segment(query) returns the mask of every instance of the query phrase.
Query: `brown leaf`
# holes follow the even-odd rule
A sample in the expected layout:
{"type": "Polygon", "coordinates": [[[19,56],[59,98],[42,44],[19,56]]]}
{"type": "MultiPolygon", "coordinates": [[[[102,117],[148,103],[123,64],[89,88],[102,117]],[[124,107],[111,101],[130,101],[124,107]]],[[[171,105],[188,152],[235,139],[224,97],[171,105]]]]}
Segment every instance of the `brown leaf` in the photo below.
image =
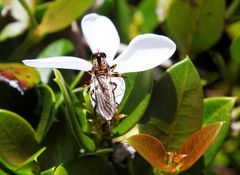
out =
{"type": "Polygon", "coordinates": [[[170,171],[166,166],[164,162],[164,159],[167,153],[164,146],[161,144],[159,140],[154,137],[151,136],[146,134],[139,134],[131,136],[127,139],[128,143],[135,148],[138,153],[148,161],[151,165],[160,169],[163,171],[167,171],[168,172],[170,171]]]}
{"type": "Polygon", "coordinates": [[[208,125],[200,130],[196,132],[188,139],[185,142],[181,147],[179,151],[179,154],[186,154],[187,156],[186,158],[182,160],[181,164],[183,165],[180,167],[181,171],[183,171],[187,169],[193,165],[204,153],[213,142],[215,139],[224,123],[222,122],[218,122],[216,123],[215,123],[208,125]]]}

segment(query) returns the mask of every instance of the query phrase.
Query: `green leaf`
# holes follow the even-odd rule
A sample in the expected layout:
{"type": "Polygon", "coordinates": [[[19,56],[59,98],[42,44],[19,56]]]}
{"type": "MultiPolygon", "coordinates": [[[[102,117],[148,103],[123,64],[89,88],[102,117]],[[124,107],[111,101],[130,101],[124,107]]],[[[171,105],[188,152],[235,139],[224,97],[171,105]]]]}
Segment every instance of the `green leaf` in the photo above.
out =
{"type": "Polygon", "coordinates": [[[199,53],[208,49],[218,42],[218,41],[222,35],[224,27],[225,4],[225,0],[214,1],[212,0],[185,1],[184,1],[174,0],[168,12],[168,17],[166,23],[168,30],[169,34],[173,37],[177,44],[182,56],[185,56],[185,54],[189,54],[193,56],[199,53]]]}
{"type": "Polygon", "coordinates": [[[73,100],[71,97],[70,93],[71,93],[65,82],[60,72],[56,69],[54,69],[55,77],[54,81],[57,83],[61,90],[62,94],[64,98],[65,104],[66,105],[65,112],[68,124],[76,141],[78,144],[80,146],[86,150],[91,152],[95,150],[95,145],[92,139],[85,134],[83,132],[78,122],[74,106],[73,100]]]}
{"type": "Polygon", "coordinates": [[[43,147],[30,157],[21,164],[20,167],[21,168],[31,163],[32,162],[34,162],[46,149],[46,147],[43,147]]]}
{"type": "Polygon", "coordinates": [[[140,27],[140,33],[143,33],[152,32],[159,23],[159,21],[156,13],[155,13],[157,6],[157,0],[153,0],[149,1],[150,0],[143,0],[139,5],[137,10],[136,13],[140,13],[142,17],[142,25],[140,27]]]}
{"type": "Polygon", "coordinates": [[[144,72],[125,75],[127,76],[126,83],[126,90],[123,101],[121,103],[119,109],[120,113],[126,114],[128,116],[119,123],[112,131],[114,135],[122,135],[124,134],[136,125],[143,115],[148,105],[151,96],[153,80],[153,72],[151,71],[148,71],[144,72]]]}
{"type": "Polygon", "coordinates": [[[109,174],[110,175],[116,175],[116,173],[110,163],[103,159],[99,157],[90,156],[88,157],[83,157],[70,161],[59,166],[57,168],[54,174],[55,175],[77,175],[81,174],[86,175],[91,175],[95,174],[100,175],[105,175],[109,174]]]}
{"type": "Polygon", "coordinates": [[[232,41],[231,45],[230,46],[230,50],[231,58],[235,60],[236,62],[240,63],[240,52],[239,54],[240,46],[240,36],[238,37],[232,41]]]}
{"type": "Polygon", "coordinates": [[[36,136],[39,142],[43,142],[42,141],[48,132],[53,123],[56,119],[55,118],[55,105],[56,99],[55,101],[55,96],[52,90],[48,85],[44,84],[43,84],[39,86],[39,90],[40,96],[42,103],[42,107],[40,120],[36,131],[36,136]]]}
{"type": "Polygon", "coordinates": [[[46,170],[57,166],[63,162],[65,162],[73,159],[77,157],[79,153],[79,147],[74,138],[70,130],[66,121],[66,117],[64,113],[63,106],[59,106],[57,113],[57,116],[58,122],[55,122],[49,131],[43,142],[47,149],[42,153],[38,159],[38,163],[40,164],[41,170],[46,170]]]}
{"type": "Polygon", "coordinates": [[[203,113],[203,96],[200,78],[194,66],[188,58],[176,64],[166,71],[154,87],[153,90],[152,97],[150,101],[149,106],[145,114],[146,118],[150,118],[146,124],[139,125],[139,128],[142,133],[147,133],[156,137],[164,144],[167,150],[172,151],[177,151],[187,138],[193,133],[201,128],[203,113]]]}
{"type": "Polygon", "coordinates": [[[55,0],[54,3],[50,4],[49,8],[48,8],[43,17],[42,21],[36,30],[37,35],[41,36],[46,34],[55,32],[65,28],[73,21],[80,17],[86,10],[90,8],[90,7],[94,1],[92,0],[85,1],[83,0],[70,0],[72,1],[66,0],[55,0]]]}
{"type": "Polygon", "coordinates": [[[0,81],[2,81],[9,84],[11,86],[16,89],[22,94],[26,91],[33,87],[37,84],[39,83],[40,79],[39,75],[35,69],[21,64],[13,63],[0,63],[0,81]]]}
{"type": "Polygon", "coordinates": [[[44,48],[44,50],[43,50],[39,53],[38,58],[43,58],[52,57],[57,55],[59,56],[66,55],[72,52],[73,52],[74,48],[74,46],[70,40],[63,38],[61,39],[59,39],[51,43],[44,48]]]}
{"type": "Polygon", "coordinates": [[[226,27],[226,31],[229,37],[232,39],[236,38],[240,36],[240,21],[239,20],[227,26],[226,27]]]}
{"type": "Polygon", "coordinates": [[[0,110],[0,158],[11,165],[17,167],[21,166],[26,160],[38,151],[40,147],[38,142],[37,142],[33,128],[22,118],[16,114],[5,110],[0,110]]]}
{"type": "Polygon", "coordinates": [[[129,42],[128,31],[130,20],[130,16],[131,16],[128,4],[126,0],[122,0],[120,1],[114,1],[114,5],[116,8],[114,13],[116,17],[115,16],[116,20],[115,20],[117,24],[116,26],[120,36],[122,42],[127,43],[129,42]]]}
{"type": "Polygon", "coordinates": [[[237,98],[229,97],[215,97],[213,98],[208,98],[204,100],[204,125],[215,122],[221,122],[221,121],[225,122],[225,123],[219,133],[218,136],[212,145],[204,155],[204,163],[206,167],[213,161],[221,146],[228,132],[230,126],[231,116],[231,110],[233,109],[236,99],[237,98]]]}
{"type": "Polygon", "coordinates": [[[50,168],[50,169],[44,171],[39,174],[41,175],[54,175],[54,168],[50,168]]]}
{"type": "Polygon", "coordinates": [[[136,11],[133,15],[132,20],[130,24],[130,29],[129,34],[131,38],[136,37],[134,36],[144,33],[154,32],[153,31],[159,23],[160,23],[156,12],[157,6],[157,0],[150,0],[152,1],[146,0],[142,0],[139,4],[136,11]]]}

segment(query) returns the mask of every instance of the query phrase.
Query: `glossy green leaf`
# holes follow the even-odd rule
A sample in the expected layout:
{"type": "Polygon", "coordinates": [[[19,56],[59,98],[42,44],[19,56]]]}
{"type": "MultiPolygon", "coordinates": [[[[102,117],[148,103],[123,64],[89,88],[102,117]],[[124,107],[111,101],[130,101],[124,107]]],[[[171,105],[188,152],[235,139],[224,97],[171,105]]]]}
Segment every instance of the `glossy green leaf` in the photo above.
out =
{"type": "Polygon", "coordinates": [[[240,52],[239,54],[240,46],[240,36],[238,37],[232,41],[230,48],[230,50],[231,58],[238,62],[239,64],[240,62],[240,52]]]}
{"type": "Polygon", "coordinates": [[[216,139],[212,145],[204,155],[204,163],[206,167],[213,161],[216,155],[221,147],[224,140],[228,132],[230,126],[231,116],[231,110],[233,109],[236,99],[237,98],[229,97],[216,97],[214,98],[208,98],[204,100],[204,125],[215,122],[219,122],[221,121],[225,122],[216,139]]]}
{"type": "Polygon", "coordinates": [[[40,147],[38,142],[37,142],[33,128],[22,118],[16,114],[5,110],[0,110],[0,158],[4,161],[5,161],[11,165],[17,167],[21,166],[26,160],[38,151],[40,147]]]}
{"type": "Polygon", "coordinates": [[[159,80],[153,89],[152,97],[150,101],[149,106],[145,114],[146,120],[149,119],[145,124],[139,126],[140,132],[147,133],[156,137],[165,145],[167,150],[174,151],[178,150],[187,138],[193,133],[201,128],[203,113],[203,96],[201,82],[198,74],[194,66],[188,58],[176,64],[166,71],[159,80]]]}
{"type": "Polygon", "coordinates": [[[67,27],[73,21],[80,17],[86,10],[88,10],[94,1],[92,0],[85,1],[83,0],[70,0],[72,1],[66,0],[55,0],[54,3],[50,4],[49,8],[48,8],[43,17],[42,21],[38,27],[36,31],[37,35],[43,36],[42,35],[58,31],[67,27]]]}
{"type": "Polygon", "coordinates": [[[148,72],[144,72],[133,74],[129,74],[125,76],[127,76],[126,83],[127,88],[125,93],[124,98],[120,105],[119,109],[119,113],[121,113],[127,115],[127,117],[120,122],[112,131],[114,135],[122,135],[124,134],[136,125],[136,123],[140,120],[144,113],[148,105],[151,96],[153,80],[153,72],[151,71],[146,71],[148,72]]]}
{"type": "Polygon", "coordinates": [[[210,124],[196,132],[189,138],[186,141],[181,147],[178,153],[181,154],[186,154],[187,156],[183,160],[181,163],[183,165],[181,168],[182,172],[183,171],[191,167],[205,152],[214,141],[222,127],[224,123],[222,122],[218,122],[216,123],[210,124]]]}
{"type": "Polygon", "coordinates": [[[40,80],[40,78],[36,70],[35,69],[21,64],[13,63],[0,63],[0,81],[2,81],[9,84],[11,86],[16,89],[22,94],[26,91],[38,84],[40,80]]]}
{"type": "Polygon", "coordinates": [[[167,27],[169,34],[173,37],[177,44],[182,56],[185,56],[185,54],[189,54],[194,56],[199,53],[208,49],[218,42],[223,32],[224,26],[225,4],[225,0],[220,0],[216,1],[210,0],[186,1],[173,0],[173,2],[168,12],[168,17],[166,21],[167,27]]]}
{"type": "Polygon", "coordinates": [[[83,133],[83,132],[78,122],[78,121],[75,110],[73,100],[70,94],[71,93],[64,80],[60,72],[56,69],[54,69],[55,77],[54,81],[56,82],[61,90],[62,94],[63,95],[66,107],[65,110],[66,119],[74,137],[79,146],[80,146],[86,150],[91,152],[95,150],[95,145],[93,141],[90,137],[83,133]]]}
{"type": "Polygon", "coordinates": [[[55,118],[55,96],[53,92],[49,86],[45,84],[43,84],[39,86],[39,94],[42,102],[41,115],[40,119],[36,132],[36,136],[39,142],[41,142],[44,138],[48,132],[53,123],[56,119],[55,118]]]}
{"type": "Polygon", "coordinates": [[[116,175],[116,173],[110,163],[103,159],[99,157],[90,156],[88,157],[83,157],[70,161],[59,166],[57,168],[54,174],[55,175],[77,175],[81,174],[86,175],[95,175],[93,174],[100,175],[108,175],[106,174],[112,175],[116,175]]]}

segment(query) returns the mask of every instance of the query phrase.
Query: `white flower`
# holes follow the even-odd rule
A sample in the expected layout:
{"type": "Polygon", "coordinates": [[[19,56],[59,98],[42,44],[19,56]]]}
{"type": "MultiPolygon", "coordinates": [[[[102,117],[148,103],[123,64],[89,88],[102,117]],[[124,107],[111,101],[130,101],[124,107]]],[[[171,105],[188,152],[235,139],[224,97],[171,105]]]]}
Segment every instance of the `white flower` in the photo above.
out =
{"type": "MultiPolygon", "coordinates": [[[[1,16],[5,16],[9,10],[11,14],[15,21],[8,24],[0,31],[0,41],[3,41],[9,38],[11,38],[17,36],[21,34],[26,30],[29,25],[30,21],[29,17],[26,11],[22,6],[19,1],[20,0],[4,0],[1,2],[0,0],[0,5],[4,5],[2,6],[4,7],[1,12],[1,16]]],[[[33,10],[35,6],[35,0],[25,0],[31,11],[32,10],[33,10]]]]}
{"type": "MultiPolygon", "coordinates": [[[[153,34],[146,34],[140,35],[134,38],[130,43],[126,49],[118,57],[114,59],[114,57],[120,45],[120,41],[118,33],[115,27],[109,18],[92,13],[85,16],[82,20],[81,25],[84,36],[92,52],[92,53],[103,52],[106,54],[106,59],[109,66],[117,65],[114,71],[119,73],[138,72],[148,70],[153,68],[159,65],[169,58],[175,51],[176,47],[173,41],[168,38],[164,36],[153,34]]],[[[29,60],[23,60],[23,63],[30,66],[48,68],[53,68],[72,69],[86,71],[90,71],[92,68],[92,64],[84,59],[74,57],[64,56],[59,57],[54,57],[45,59],[29,60]]],[[[125,85],[123,79],[120,77],[116,77],[111,80],[116,83],[121,85],[114,91],[115,99],[118,104],[121,102],[125,89],[125,85]]]]}

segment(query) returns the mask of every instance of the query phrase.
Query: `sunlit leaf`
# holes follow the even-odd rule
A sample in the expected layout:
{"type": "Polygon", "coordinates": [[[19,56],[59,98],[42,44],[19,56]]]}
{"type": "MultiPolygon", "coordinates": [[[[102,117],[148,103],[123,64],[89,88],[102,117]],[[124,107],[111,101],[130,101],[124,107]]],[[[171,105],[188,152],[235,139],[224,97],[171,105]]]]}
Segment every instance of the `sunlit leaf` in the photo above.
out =
{"type": "Polygon", "coordinates": [[[58,31],[65,28],[66,27],[71,24],[71,22],[75,20],[81,16],[86,10],[90,8],[90,7],[94,1],[92,0],[85,1],[83,0],[70,0],[72,1],[66,0],[55,0],[54,3],[50,4],[49,8],[48,8],[43,17],[42,21],[38,27],[36,31],[37,35],[43,36],[42,35],[58,31]]]}
{"type": "Polygon", "coordinates": [[[226,31],[229,37],[232,39],[236,38],[240,36],[240,21],[239,20],[237,21],[233,23],[232,23],[226,27],[226,31]]]}
{"type": "Polygon", "coordinates": [[[16,114],[5,110],[0,110],[0,158],[12,165],[16,167],[20,166],[28,159],[40,149],[39,143],[37,142],[33,128],[22,118],[16,114]]]}
{"type": "Polygon", "coordinates": [[[213,142],[217,136],[220,130],[223,125],[223,122],[219,122],[217,123],[211,124],[194,133],[181,147],[178,153],[181,154],[185,154],[188,156],[182,161],[181,165],[182,164],[181,170],[183,171],[187,169],[193,165],[204,153],[213,142]]]}
{"type": "Polygon", "coordinates": [[[149,119],[145,124],[141,124],[139,127],[141,133],[146,133],[156,137],[165,145],[167,150],[177,151],[187,138],[196,131],[200,129],[201,127],[203,115],[203,96],[201,83],[200,78],[195,68],[190,59],[186,59],[178,63],[173,66],[165,72],[154,87],[151,100],[145,113],[145,120],[149,119]]]}
{"type": "Polygon", "coordinates": [[[54,168],[50,168],[50,169],[44,171],[39,174],[41,175],[53,175],[54,173],[54,168]]]}
{"type": "Polygon", "coordinates": [[[112,131],[115,135],[122,135],[124,134],[136,125],[136,123],[140,120],[144,113],[146,109],[150,99],[152,89],[153,79],[153,72],[151,71],[146,71],[148,72],[143,72],[134,74],[130,74],[126,75],[128,77],[125,82],[126,82],[126,91],[123,100],[120,105],[119,109],[119,113],[123,113],[124,114],[128,116],[122,120],[112,131]]]}
{"type": "Polygon", "coordinates": [[[95,175],[93,174],[100,175],[108,175],[106,174],[112,175],[116,175],[116,173],[110,163],[103,159],[99,157],[90,156],[88,157],[83,157],[64,163],[56,168],[54,175],[77,175],[81,174],[86,175],[95,175]]]}
{"type": "Polygon", "coordinates": [[[65,108],[66,119],[74,137],[75,138],[77,143],[87,151],[89,151],[91,152],[95,150],[95,145],[93,141],[90,137],[83,133],[83,132],[78,122],[76,114],[74,107],[73,100],[70,94],[71,93],[64,80],[60,72],[56,69],[54,69],[55,77],[54,81],[56,82],[61,90],[62,93],[65,101],[66,109],[65,108]]]}
{"type": "Polygon", "coordinates": [[[218,42],[218,41],[222,35],[224,27],[225,4],[225,0],[220,0],[216,1],[210,0],[186,1],[173,0],[173,2],[168,12],[168,17],[166,21],[168,31],[172,37],[173,37],[177,44],[182,56],[185,56],[185,54],[190,54],[192,57],[199,53],[208,49],[218,42]]]}
{"type": "Polygon", "coordinates": [[[22,94],[29,89],[33,87],[40,82],[40,78],[38,74],[35,69],[21,64],[13,63],[0,63],[0,81],[6,82],[7,83],[14,88],[15,88],[22,94]]]}
{"type": "Polygon", "coordinates": [[[167,171],[168,169],[167,170],[165,166],[164,159],[166,154],[166,150],[164,146],[162,145],[160,141],[156,139],[156,138],[149,135],[143,134],[140,134],[132,136],[131,137],[127,139],[128,143],[135,148],[140,155],[146,159],[149,163],[155,167],[159,168],[159,169],[167,171]]]}

